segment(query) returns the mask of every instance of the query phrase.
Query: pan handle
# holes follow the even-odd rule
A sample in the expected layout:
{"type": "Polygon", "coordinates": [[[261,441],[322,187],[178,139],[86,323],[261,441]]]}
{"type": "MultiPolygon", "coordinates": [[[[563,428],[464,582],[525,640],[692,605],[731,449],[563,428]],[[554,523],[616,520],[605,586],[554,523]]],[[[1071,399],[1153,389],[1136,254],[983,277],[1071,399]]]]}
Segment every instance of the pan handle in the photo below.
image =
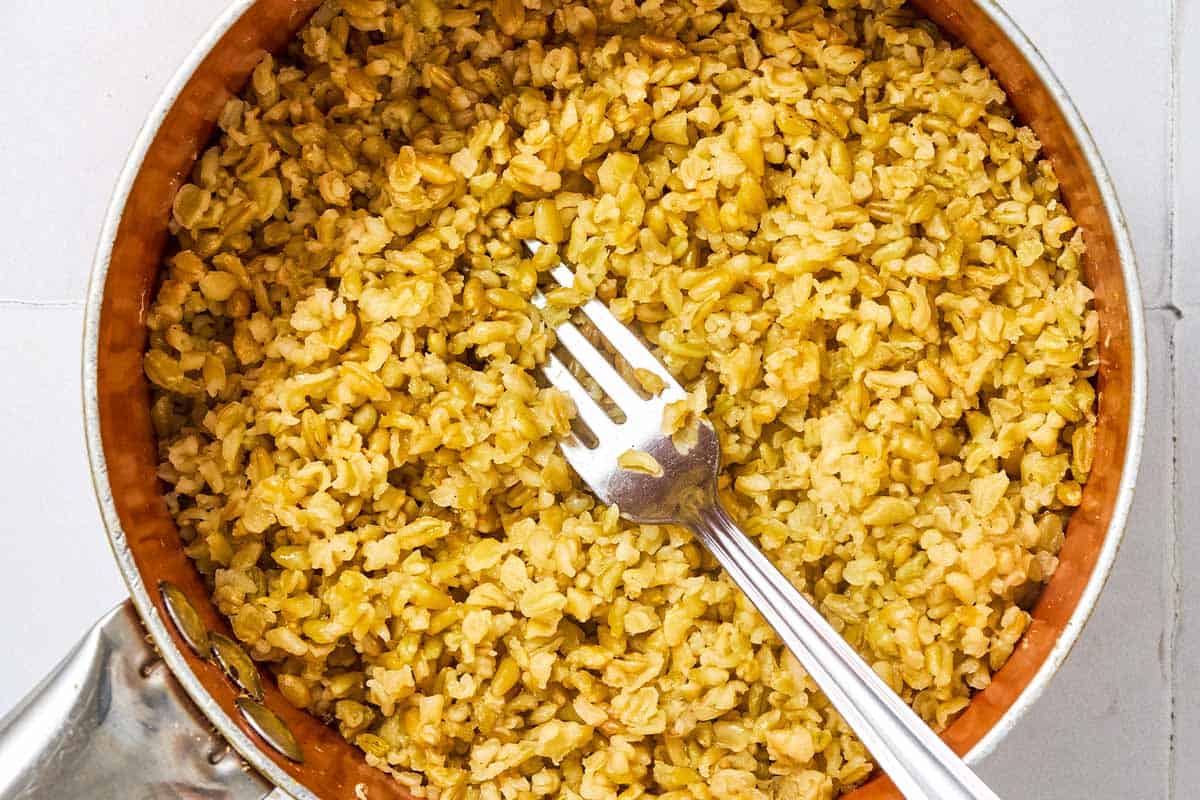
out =
{"type": "Polygon", "coordinates": [[[196,708],[153,649],[129,600],[101,618],[55,669],[12,711],[0,721],[0,800],[62,800],[67,797],[113,800],[278,800],[288,797],[242,763],[196,708]]]}

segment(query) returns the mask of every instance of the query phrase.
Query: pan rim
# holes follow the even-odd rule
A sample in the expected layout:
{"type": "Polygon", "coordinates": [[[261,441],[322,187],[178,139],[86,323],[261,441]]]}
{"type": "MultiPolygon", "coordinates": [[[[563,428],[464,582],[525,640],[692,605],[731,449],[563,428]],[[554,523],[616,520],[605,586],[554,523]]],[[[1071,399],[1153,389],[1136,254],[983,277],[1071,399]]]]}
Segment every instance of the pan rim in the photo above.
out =
{"type": "MultiPolygon", "coordinates": [[[[243,759],[274,784],[298,800],[317,800],[316,796],[271,759],[212,698],[179,651],[135,563],[114,503],[101,436],[97,373],[101,308],[118,227],[135,181],[161,125],[195,71],[216,44],[257,0],[232,0],[194,45],[163,89],[135,139],[113,191],[99,236],[87,290],[83,334],[82,383],[85,440],[94,490],[112,551],[137,611],[171,671],[192,700],[243,759]]],[[[1142,455],[1148,387],[1148,368],[1144,313],[1134,248],[1113,181],[1086,123],[1067,92],[1038,49],[996,0],[969,0],[988,16],[1023,56],[1058,107],[1097,186],[1112,230],[1124,285],[1124,299],[1129,322],[1132,377],[1125,455],[1112,513],[1103,544],[1086,585],[1068,621],[1041,665],[1014,701],[963,758],[972,766],[991,753],[1045,691],[1069,654],[1094,610],[1101,591],[1109,578],[1125,532],[1142,455]]]]}

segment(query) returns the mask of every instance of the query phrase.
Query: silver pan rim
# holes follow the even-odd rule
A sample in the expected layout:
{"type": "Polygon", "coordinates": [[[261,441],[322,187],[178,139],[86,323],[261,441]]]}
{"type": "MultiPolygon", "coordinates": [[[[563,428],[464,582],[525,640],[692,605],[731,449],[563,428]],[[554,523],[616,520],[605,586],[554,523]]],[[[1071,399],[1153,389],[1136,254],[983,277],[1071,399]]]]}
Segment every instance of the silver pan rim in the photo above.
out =
{"type": "Polygon", "coordinates": [[[229,29],[257,0],[233,0],[208,28],[167,83],[140,130],[122,169],[106,212],[93,263],[86,299],[83,344],[82,382],[85,437],[94,490],[113,553],[138,613],[164,660],[191,700],[240,756],[264,777],[297,800],[320,800],[271,759],[214,700],[188,664],[169,631],[167,622],[159,613],[135,563],[113,499],[101,437],[97,382],[100,317],[106,280],[119,223],[131,191],[149,149],[163,121],[198,66],[229,29]]]}
{"type": "MultiPolygon", "coordinates": [[[[85,437],[95,493],[111,547],[134,604],[168,666],[193,701],[242,758],[273,783],[299,800],[319,799],[272,760],[212,698],[186,662],[157,609],[136,566],[114,504],[100,433],[97,382],[97,360],[101,307],[117,229],[135,179],[162,122],[199,64],[255,0],[233,0],[202,36],[165,87],[140,130],[112,194],[97,245],[86,300],[83,345],[82,382],[85,437]]],[[[1058,106],[1098,186],[1115,239],[1124,283],[1132,352],[1132,383],[1128,440],[1112,518],[1092,574],[1071,617],[1040,668],[1015,701],[964,758],[973,765],[991,753],[1045,691],[1077,641],[1110,574],[1122,540],[1131,505],[1143,447],[1148,384],[1144,315],[1135,252],[1114,184],[1088,128],[1066,90],[1032,42],[995,0],[973,0],[1025,57],[1058,106]]]]}

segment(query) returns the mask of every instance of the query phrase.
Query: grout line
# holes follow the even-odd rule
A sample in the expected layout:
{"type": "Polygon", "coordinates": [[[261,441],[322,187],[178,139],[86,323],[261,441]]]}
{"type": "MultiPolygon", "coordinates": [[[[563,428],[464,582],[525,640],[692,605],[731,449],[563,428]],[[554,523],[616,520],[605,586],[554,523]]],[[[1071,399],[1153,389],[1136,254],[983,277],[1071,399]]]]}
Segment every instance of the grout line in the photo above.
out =
{"type": "Polygon", "coordinates": [[[81,308],[86,304],[81,300],[31,300],[15,298],[0,298],[0,307],[10,306],[12,307],[35,308],[59,309],[72,308],[81,308]]]}
{"type": "Polygon", "coordinates": [[[1178,676],[1177,647],[1182,617],[1182,543],[1179,534],[1180,513],[1178,491],[1179,464],[1178,433],[1179,423],[1175,376],[1177,369],[1175,331],[1176,317],[1166,326],[1167,342],[1167,368],[1169,400],[1169,418],[1171,422],[1170,459],[1167,484],[1171,499],[1169,514],[1169,545],[1167,552],[1166,576],[1168,593],[1168,615],[1166,633],[1167,684],[1168,692],[1167,785],[1167,800],[1174,800],[1178,753],[1176,747],[1178,676]]]}
{"type": "Polygon", "coordinates": [[[1169,7],[1169,36],[1168,85],[1169,91],[1166,132],[1167,138],[1167,150],[1166,213],[1167,219],[1166,236],[1167,280],[1166,291],[1167,303],[1175,303],[1174,290],[1176,263],[1177,189],[1179,142],[1179,123],[1181,66],[1180,41],[1178,19],[1181,0],[1171,0],[1169,7]]]}
{"type": "Polygon", "coordinates": [[[1165,311],[1170,312],[1175,319],[1178,320],[1189,314],[1200,310],[1200,305],[1196,304],[1186,305],[1182,307],[1176,305],[1172,303],[1161,303],[1159,304],[1149,304],[1143,305],[1143,311],[1150,312],[1165,311]]]}
{"type": "Polygon", "coordinates": [[[1167,373],[1171,431],[1168,482],[1171,500],[1166,572],[1169,595],[1169,613],[1166,644],[1168,705],[1166,800],[1175,800],[1177,770],[1177,692],[1178,688],[1177,647],[1182,615],[1182,550],[1179,528],[1180,510],[1177,490],[1179,470],[1178,436],[1179,422],[1177,410],[1176,380],[1175,326],[1185,313],[1175,301],[1176,242],[1178,187],[1179,124],[1181,69],[1181,39],[1179,31],[1180,0],[1171,0],[1169,4],[1169,100],[1167,122],[1168,147],[1167,214],[1167,309],[1174,315],[1167,326],[1167,373]]]}

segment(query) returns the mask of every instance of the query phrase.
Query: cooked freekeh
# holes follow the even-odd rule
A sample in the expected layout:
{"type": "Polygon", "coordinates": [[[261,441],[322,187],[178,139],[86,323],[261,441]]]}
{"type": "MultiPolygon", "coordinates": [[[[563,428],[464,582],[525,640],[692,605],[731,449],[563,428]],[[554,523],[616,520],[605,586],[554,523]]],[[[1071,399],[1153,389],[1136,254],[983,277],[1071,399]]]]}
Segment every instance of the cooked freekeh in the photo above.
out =
{"type": "Polygon", "coordinates": [[[552,316],[596,295],[643,334],[692,394],[665,421],[672,431],[706,412],[721,433],[724,500],[777,564],[928,722],[942,728],[1007,659],[1030,619],[1024,609],[1054,569],[1067,518],[1091,466],[1097,318],[1081,276],[1082,242],[1033,133],[1015,123],[1002,90],[977,60],[896,0],[652,0],[553,4],[548,0],[344,0],[322,6],[285,57],[263,60],[174,203],[177,246],[150,314],[147,359],[169,508],[239,640],[274,669],[285,697],[327,719],[409,788],[445,798],[829,798],[867,778],[870,756],[741,595],[684,529],[626,524],[584,490],[555,447],[574,414],[567,399],[535,378],[553,335],[529,297],[559,255],[577,268],[576,288],[549,291],[552,316]],[[526,258],[518,241],[535,237],[554,245],[526,258]]]}

